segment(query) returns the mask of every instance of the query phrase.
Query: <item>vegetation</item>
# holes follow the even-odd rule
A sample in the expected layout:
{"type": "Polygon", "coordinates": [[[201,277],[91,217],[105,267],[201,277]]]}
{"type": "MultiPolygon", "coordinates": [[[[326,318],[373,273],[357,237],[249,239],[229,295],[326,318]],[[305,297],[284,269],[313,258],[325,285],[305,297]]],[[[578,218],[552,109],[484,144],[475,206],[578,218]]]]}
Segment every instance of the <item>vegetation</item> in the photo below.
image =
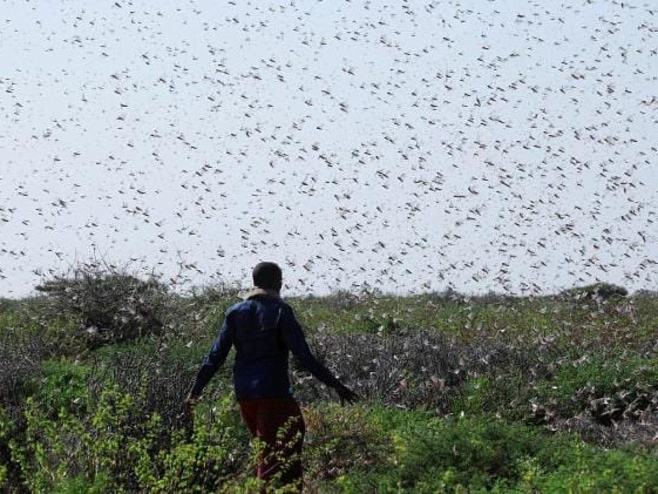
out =
{"type": "MultiPolygon", "coordinates": [[[[306,418],[305,481],[308,492],[658,492],[658,296],[651,292],[629,295],[620,287],[604,285],[574,289],[553,296],[517,298],[506,296],[467,297],[453,292],[402,297],[367,293],[288,299],[305,327],[313,351],[364,398],[357,406],[339,407],[325,387],[294,365],[294,384],[306,418]]],[[[116,492],[259,492],[258,482],[252,476],[256,456],[232,394],[229,364],[209,385],[193,422],[181,414],[183,398],[228,306],[237,301],[237,291],[229,287],[206,287],[184,295],[172,293],[157,279],[144,280],[116,270],[81,268],[71,275],[43,283],[40,296],[22,300],[0,300],[0,492],[43,493],[116,492]]]]}
{"type": "Polygon", "coordinates": [[[109,343],[131,340],[151,334],[159,335],[163,333],[168,306],[167,287],[154,277],[147,280],[142,280],[120,270],[99,264],[77,267],[70,275],[53,278],[35,288],[46,295],[47,307],[52,318],[65,314],[75,319],[76,330],[84,336],[88,346],[94,348],[109,343]]]}

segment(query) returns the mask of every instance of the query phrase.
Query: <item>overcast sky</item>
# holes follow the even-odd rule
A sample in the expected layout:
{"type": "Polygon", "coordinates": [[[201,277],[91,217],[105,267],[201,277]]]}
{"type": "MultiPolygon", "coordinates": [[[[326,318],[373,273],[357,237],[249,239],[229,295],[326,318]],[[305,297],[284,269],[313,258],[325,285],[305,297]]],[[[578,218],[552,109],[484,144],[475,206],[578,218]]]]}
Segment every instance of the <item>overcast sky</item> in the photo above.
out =
{"type": "Polygon", "coordinates": [[[248,284],[251,267],[260,260],[274,260],[283,266],[287,293],[325,293],[331,290],[376,287],[386,292],[417,292],[452,288],[465,292],[543,293],[603,280],[638,289],[656,289],[658,246],[657,212],[658,7],[652,2],[463,1],[459,2],[266,1],[32,1],[0,1],[0,296],[18,297],[31,293],[41,279],[93,258],[146,273],[154,271],[185,286],[222,282],[248,284]]]}

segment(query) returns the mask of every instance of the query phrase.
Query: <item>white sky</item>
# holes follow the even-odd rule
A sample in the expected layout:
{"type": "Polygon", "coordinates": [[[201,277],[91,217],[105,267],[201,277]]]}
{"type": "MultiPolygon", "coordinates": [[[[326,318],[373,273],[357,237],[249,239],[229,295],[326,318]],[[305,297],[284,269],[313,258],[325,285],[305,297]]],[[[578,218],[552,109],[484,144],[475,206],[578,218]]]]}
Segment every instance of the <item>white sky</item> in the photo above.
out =
{"type": "Polygon", "coordinates": [[[548,292],[599,280],[622,284],[631,290],[656,287],[658,276],[658,175],[655,170],[658,141],[658,7],[649,2],[462,1],[458,2],[299,1],[295,2],[55,1],[2,1],[0,9],[0,297],[29,295],[39,280],[95,255],[113,263],[177,278],[182,286],[227,281],[248,285],[251,267],[261,259],[282,264],[288,293],[322,293],[339,288],[377,287],[387,292],[417,292],[452,287],[463,292],[548,292]]]}

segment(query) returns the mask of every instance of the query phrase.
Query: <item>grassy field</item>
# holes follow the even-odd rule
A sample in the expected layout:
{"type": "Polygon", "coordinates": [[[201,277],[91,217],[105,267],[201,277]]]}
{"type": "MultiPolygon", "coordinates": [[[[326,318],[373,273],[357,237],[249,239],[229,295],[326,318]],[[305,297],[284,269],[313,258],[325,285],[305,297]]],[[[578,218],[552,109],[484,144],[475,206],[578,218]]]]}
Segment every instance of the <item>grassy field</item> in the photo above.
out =
{"type": "MultiPolygon", "coordinates": [[[[293,363],[294,385],[308,425],[304,455],[306,492],[574,492],[658,492],[658,296],[652,292],[625,296],[607,287],[590,287],[545,297],[467,297],[452,293],[397,297],[368,293],[287,299],[301,320],[314,353],[363,398],[358,405],[341,407],[330,392],[293,363]]],[[[47,286],[37,298],[0,301],[0,489],[4,492],[82,493],[133,492],[259,492],[253,476],[254,455],[232,394],[229,362],[209,384],[192,423],[181,415],[182,402],[202,358],[210,346],[227,307],[239,300],[235,290],[210,286],[184,296],[174,294],[157,284],[96,273],[96,278],[77,277],[47,286]]]]}

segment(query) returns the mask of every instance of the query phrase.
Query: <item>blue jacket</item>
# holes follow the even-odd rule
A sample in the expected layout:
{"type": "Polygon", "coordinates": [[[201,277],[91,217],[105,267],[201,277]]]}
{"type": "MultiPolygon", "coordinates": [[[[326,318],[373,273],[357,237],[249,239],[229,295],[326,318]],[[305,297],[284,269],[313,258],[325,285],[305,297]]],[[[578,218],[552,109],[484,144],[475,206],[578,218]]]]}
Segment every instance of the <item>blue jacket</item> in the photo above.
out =
{"type": "Polygon", "coordinates": [[[208,354],[204,359],[191,392],[194,396],[198,396],[217,370],[225,361],[232,346],[237,348],[233,370],[235,392],[237,400],[274,397],[280,398],[292,396],[288,364],[289,350],[295,355],[303,367],[328,386],[335,387],[340,383],[325,366],[319,363],[311,353],[300,325],[291,307],[278,297],[256,289],[249,298],[230,307],[226,313],[219,333],[208,354]]]}

